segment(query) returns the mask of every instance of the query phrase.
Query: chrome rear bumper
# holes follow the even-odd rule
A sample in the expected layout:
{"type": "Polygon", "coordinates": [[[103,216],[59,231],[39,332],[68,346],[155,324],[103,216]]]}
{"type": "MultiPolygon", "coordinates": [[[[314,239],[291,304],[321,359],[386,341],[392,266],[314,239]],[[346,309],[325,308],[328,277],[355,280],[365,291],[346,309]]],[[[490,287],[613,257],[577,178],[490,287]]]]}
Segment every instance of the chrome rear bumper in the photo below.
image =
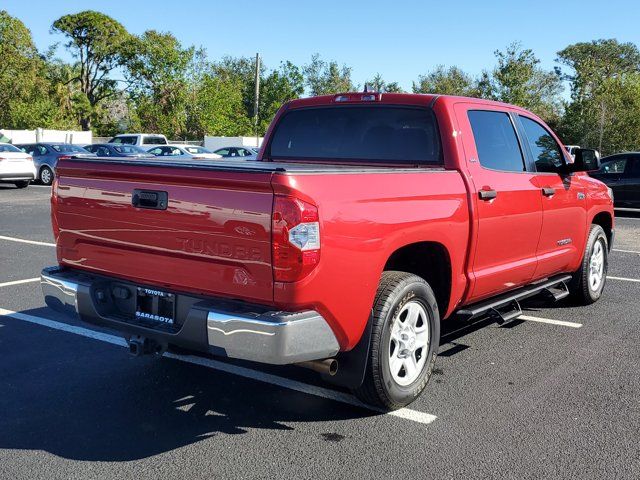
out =
{"type": "MultiPolygon", "coordinates": [[[[100,313],[92,286],[99,284],[103,292],[106,278],[55,267],[43,269],[41,276],[41,283],[46,304],[52,309],[76,316],[84,321],[109,327],[126,334],[146,336],[160,342],[213,353],[222,353],[229,357],[271,364],[288,364],[334,357],[339,351],[339,344],[333,332],[325,320],[318,312],[311,310],[299,312],[265,311],[264,307],[253,313],[249,307],[237,312],[229,308],[220,308],[216,299],[195,299],[183,295],[184,300],[192,302],[184,318],[180,319],[180,329],[175,332],[161,331],[100,313]]],[[[123,285],[118,279],[119,288],[123,285]]]]}

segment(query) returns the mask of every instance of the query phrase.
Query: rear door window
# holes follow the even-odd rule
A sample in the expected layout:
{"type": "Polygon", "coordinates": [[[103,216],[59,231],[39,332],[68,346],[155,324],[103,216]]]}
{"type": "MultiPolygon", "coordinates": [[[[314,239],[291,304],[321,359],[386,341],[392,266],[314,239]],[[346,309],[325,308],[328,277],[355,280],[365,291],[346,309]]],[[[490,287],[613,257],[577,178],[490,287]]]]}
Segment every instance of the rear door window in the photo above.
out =
{"type": "Polygon", "coordinates": [[[492,170],[522,172],[526,170],[523,156],[514,126],[508,113],[496,111],[469,110],[468,116],[472,129],[480,164],[484,167],[492,170]]]}
{"type": "Polygon", "coordinates": [[[383,105],[369,106],[342,105],[344,106],[321,107],[293,110],[284,115],[277,126],[271,141],[268,154],[272,159],[333,160],[392,163],[442,164],[436,119],[427,108],[383,105]]]}

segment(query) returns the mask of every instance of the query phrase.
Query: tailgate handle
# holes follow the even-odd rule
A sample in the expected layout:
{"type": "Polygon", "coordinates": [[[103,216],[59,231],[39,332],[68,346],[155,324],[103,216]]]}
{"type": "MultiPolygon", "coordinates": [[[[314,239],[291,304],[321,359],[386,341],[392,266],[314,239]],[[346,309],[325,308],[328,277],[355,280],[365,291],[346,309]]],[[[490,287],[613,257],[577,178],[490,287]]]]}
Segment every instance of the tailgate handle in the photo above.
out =
{"type": "Polygon", "coordinates": [[[168,193],[163,191],[154,191],[150,190],[134,189],[132,195],[132,205],[137,208],[141,208],[161,210],[166,210],[168,205],[168,193]]]}

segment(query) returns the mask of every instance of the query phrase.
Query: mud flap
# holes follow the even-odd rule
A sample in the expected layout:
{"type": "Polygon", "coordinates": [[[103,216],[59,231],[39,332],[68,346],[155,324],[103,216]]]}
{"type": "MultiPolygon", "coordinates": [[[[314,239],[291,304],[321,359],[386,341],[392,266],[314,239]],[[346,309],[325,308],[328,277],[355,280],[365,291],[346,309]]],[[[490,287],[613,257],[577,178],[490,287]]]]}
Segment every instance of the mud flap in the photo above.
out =
{"type": "Polygon", "coordinates": [[[336,357],[339,367],[335,376],[322,375],[323,380],[335,385],[352,389],[359,387],[363,383],[366,371],[370,346],[372,326],[373,321],[372,317],[373,313],[371,313],[360,340],[356,346],[351,350],[347,352],[341,352],[336,357]]]}

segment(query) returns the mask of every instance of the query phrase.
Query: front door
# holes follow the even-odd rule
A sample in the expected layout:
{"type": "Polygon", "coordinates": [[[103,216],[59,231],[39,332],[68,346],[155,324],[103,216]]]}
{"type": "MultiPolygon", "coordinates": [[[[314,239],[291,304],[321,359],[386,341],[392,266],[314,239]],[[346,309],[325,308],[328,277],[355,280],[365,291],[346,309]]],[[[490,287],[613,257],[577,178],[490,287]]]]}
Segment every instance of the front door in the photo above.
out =
{"type": "Polygon", "coordinates": [[[575,271],[578,267],[577,261],[581,259],[586,240],[587,226],[587,204],[585,188],[580,181],[580,177],[569,174],[565,171],[566,159],[563,149],[549,130],[537,121],[526,116],[518,115],[522,127],[524,140],[537,171],[535,182],[542,202],[543,214],[542,228],[537,250],[538,264],[534,277],[536,279],[552,276],[557,273],[575,271]]]}

